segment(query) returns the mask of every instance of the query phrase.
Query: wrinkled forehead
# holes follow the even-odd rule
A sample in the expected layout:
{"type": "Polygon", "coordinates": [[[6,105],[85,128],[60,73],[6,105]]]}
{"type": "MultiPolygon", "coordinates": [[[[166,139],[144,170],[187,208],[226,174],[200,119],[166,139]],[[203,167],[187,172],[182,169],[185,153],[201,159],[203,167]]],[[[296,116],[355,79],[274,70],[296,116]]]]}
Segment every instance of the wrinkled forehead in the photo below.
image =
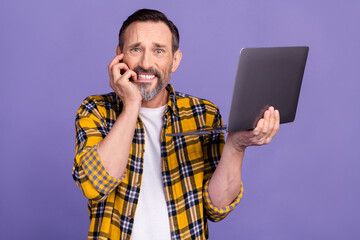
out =
{"type": "Polygon", "coordinates": [[[169,28],[165,23],[161,22],[155,22],[149,21],[145,22],[141,22],[137,21],[139,22],[134,22],[129,25],[126,29],[124,35],[124,48],[130,45],[137,44],[146,44],[150,43],[155,44],[160,44],[171,48],[172,40],[172,36],[171,32],[169,28]]]}

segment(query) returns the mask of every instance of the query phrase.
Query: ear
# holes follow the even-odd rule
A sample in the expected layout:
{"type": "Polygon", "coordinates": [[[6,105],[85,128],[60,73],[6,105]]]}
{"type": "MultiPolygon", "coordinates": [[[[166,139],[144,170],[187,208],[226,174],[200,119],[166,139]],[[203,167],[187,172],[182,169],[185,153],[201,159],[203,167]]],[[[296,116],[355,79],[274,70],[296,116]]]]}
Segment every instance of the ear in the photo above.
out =
{"type": "Polygon", "coordinates": [[[173,59],[172,70],[171,68],[172,72],[175,72],[178,67],[180,63],[182,58],[182,54],[181,50],[177,50],[174,54],[173,59]]]}
{"type": "Polygon", "coordinates": [[[121,50],[119,46],[120,45],[117,45],[116,50],[116,55],[120,55],[121,54],[121,50]]]}

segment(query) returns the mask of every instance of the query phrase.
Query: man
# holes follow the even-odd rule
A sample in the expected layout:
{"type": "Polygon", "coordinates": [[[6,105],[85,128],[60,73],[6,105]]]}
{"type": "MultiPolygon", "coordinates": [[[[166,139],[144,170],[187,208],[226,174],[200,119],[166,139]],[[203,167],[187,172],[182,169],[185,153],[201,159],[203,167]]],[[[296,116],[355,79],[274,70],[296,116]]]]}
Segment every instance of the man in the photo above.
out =
{"type": "Polygon", "coordinates": [[[230,133],[224,145],[224,134],[200,136],[170,137],[166,133],[191,130],[222,125],[222,120],[218,108],[206,100],[175,92],[169,83],[171,74],[179,66],[182,56],[179,46],[179,35],[176,26],[159,11],[143,9],[134,13],[124,22],[119,34],[119,44],[116,49],[116,56],[108,66],[110,85],[114,92],[106,95],[91,96],[84,100],[77,113],[76,122],[76,154],[73,170],[73,178],[89,200],[90,229],[88,239],[208,239],[207,220],[218,221],[226,217],[237,205],[242,195],[241,169],[245,148],[251,145],[260,145],[269,143],[279,129],[279,112],[272,107],[268,109],[253,131],[230,133]]]}

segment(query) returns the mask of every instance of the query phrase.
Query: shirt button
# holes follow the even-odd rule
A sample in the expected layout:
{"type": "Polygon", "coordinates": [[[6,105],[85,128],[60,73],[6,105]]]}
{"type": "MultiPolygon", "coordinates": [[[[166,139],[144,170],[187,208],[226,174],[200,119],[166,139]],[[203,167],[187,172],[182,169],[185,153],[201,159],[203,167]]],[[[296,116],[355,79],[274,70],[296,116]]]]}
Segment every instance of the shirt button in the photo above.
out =
{"type": "Polygon", "coordinates": [[[145,149],[143,149],[142,151],[144,154],[145,150],[145,149]]]}
{"type": "Polygon", "coordinates": [[[138,187],[140,186],[140,182],[139,181],[135,183],[135,186],[138,187]]]}
{"type": "Polygon", "coordinates": [[[132,213],[129,213],[128,216],[129,219],[132,219],[133,217],[132,213]]]}

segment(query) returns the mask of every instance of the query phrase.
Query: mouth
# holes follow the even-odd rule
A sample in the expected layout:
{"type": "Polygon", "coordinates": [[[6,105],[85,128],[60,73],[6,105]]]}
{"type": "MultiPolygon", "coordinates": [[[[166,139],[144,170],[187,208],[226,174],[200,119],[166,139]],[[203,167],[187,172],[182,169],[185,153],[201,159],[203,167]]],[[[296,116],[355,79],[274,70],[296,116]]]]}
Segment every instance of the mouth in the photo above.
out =
{"type": "Polygon", "coordinates": [[[153,81],[156,77],[156,74],[152,73],[148,73],[138,72],[137,75],[137,80],[140,82],[149,82],[153,81]]]}

